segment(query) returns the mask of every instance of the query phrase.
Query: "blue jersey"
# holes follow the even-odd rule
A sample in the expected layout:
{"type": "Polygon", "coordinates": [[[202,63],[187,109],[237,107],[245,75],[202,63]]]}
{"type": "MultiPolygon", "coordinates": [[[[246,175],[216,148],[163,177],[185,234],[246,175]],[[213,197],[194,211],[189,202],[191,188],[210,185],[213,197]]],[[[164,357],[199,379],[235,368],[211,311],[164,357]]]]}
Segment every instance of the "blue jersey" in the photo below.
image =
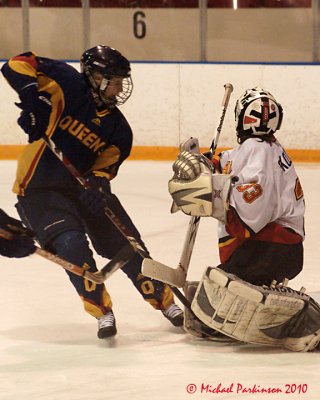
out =
{"type": "MultiPolygon", "coordinates": [[[[2,67],[2,73],[14,90],[18,93],[29,84],[38,83],[38,92],[47,92],[52,102],[52,110],[46,134],[54,141],[57,146],[76,168],[84,175],[90,172],[103,176],[110,180],[116,176],[119,166],[129,156],[132,145],[132,131],[123,114],[116,108],[110,112],[106,109],[98,110],[84,76],[71,66],[64,62],[36,56],[34,53],[28,52],[12,58],[2,67]]],[[[75,180],[61,163],[46,146],[45,142],[41,139],[26,146],[18,161],[17,177],[13,189],[16,194],[23,196],[32,190],[47,189],[65,190],[77,184],[75,180]]]]}

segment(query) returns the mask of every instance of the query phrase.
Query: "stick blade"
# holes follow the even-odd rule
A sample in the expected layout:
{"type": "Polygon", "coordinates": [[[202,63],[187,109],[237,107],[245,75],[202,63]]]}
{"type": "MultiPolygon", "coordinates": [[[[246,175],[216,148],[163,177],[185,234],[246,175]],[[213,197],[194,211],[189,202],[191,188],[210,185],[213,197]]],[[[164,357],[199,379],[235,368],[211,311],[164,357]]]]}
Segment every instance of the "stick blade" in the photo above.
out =
{"type": "Polygon", "coordinates": [[[100,270],[92,274],[93,275],[98,279],[100,279],[101,283],[107,279],[116,271],[121,268],[125,266],[128,261],[136,254],[136,251],[131,244],[126,244],[109,262],[109,263],[100,270]]]}
{"type": "Polygon", "coordinates": [[[179,288],[183,287],[185,283],[186,279],[186,275],[181,267],[174,269],[152,259],[144,258],[142,265],[142,273],[146,276],[160,281],[179,288]]]}

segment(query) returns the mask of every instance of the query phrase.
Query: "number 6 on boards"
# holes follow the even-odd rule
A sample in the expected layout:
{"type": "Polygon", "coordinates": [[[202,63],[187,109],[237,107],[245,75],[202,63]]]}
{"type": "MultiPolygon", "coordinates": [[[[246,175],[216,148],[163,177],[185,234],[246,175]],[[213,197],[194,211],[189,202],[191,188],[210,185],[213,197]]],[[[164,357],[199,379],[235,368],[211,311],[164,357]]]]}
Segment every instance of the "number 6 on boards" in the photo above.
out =
{"type": "Polygon", "coordinates": [[[140,11],[138,11],[134,13],[133,18],[133,26],[134,36],[139,39],[143,39],[146,35],[146,24],[144,20],[145,16],[144,12],[140,11]]]}

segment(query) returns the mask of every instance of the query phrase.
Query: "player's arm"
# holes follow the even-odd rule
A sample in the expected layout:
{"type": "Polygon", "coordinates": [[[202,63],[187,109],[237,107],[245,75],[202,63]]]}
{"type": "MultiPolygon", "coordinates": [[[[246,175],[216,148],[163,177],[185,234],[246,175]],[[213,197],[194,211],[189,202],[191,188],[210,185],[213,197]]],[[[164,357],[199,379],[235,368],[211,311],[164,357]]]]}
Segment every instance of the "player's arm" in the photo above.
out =
{"type": "Polygon", "coordinates": [[[1,71],[4,76],[9,83],[16,92],[23,95],[23,91],[27,90],[33,86],[37,87],[38,84],[37,79],[37,75],[38,63],[37,58],[35,54],[31,52],[27,52],[11,58],[2,66],[1,71]]]}
{"type": "Polygon", "coordinates": [[[246,238],[251,236],[260,231],[272,221],[275,206],[274,185],[274,178],[272,164],[272,160],[270,157],[270,152],[266,151],[265,147],[259,144],[254,146],[244,143],[241,148],[241,153],[242,161],[237,164],[233,163],[232,169],[232,173],[236,175],[237,179],[231,187],[229,199],[230,207],[226,228],[227,232],[234,237],[241,238],[246,238]]]}
{"type": "Polygon", "coordinates": [[[270,222],[272,211],[272,195],[273,181],[266,171],[265,152],[253,155],[250,149],[246,154],[246,163],[240,171],[231,171],[234,175],[213,173],[211,166],[205,156],[184,151],[179,155],[173,166],[174,176],[169,182],[169,191],[175,203],[185,214],[195,216],[212,216],[225,224],[227,232],[233,237],[246,238],[259,231],[270,222]],[[255,162],[258,157],[259,163],[255,162]]]}
{"type": "Polygon", "coordinates": [[[52,105],[49,94],[43,91],[39,92],[38,73],[39,60],[35,54],[31,52],[27,52],[12,58],[1,68],[2,73],[6,79],[19,96],[20,100],[16,105],[22,110],[18,122],[21,127],[29,136],[30,143],[41,138],[45,133],[49,123],[50,113],[51,115],[52,105]]]}
{"type": "Polygon", "coordinates": [[[85,176],[88,183],[88,187],[82,190],[80,194],[79,199],[84,206],[94,215],[103,215],[105,212],[105,208],[112,199],[112,195],[111,191],[110,182],[116,175],[119,167],[118,162],[99,168],[91,169],[85,176]]]}
{"type": "Polygon", "coordinates": [[[35,252],[36,248],[34,244],[33,236],[33,232],[28,229],[24,227],[20,221],[9,216],[0,208],[0,254],[7,257],[12,257],[21,258],[29,255],[35,252]]]}

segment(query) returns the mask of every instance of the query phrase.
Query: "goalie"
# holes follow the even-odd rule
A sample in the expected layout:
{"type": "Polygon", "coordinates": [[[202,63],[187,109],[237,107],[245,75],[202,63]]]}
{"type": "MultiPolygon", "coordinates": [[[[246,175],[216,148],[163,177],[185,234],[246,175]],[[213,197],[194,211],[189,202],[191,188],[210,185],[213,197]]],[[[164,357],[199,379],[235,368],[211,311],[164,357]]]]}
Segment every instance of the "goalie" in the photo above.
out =
{"type": "MultiPolygon", "coordinates": [[[[298,292],[286,287],[288,280],[297,276],[303,268],[303,252],[305,203],[301,185],[292,162],[274,134],[280,129],[283,115],[282,107],[269,92],[257,87],[245,92],[236,102],[235,113],[238,148],[223,152],[211,162],[203,155],[186,152],[180,154],[173,167],[175,174],[168,187],[175,203],[184,213],[194,216],[211,216],[219,220],[218,230],[220,261],[218,268],[208,268],[199,284],[192,284],[195,292],[191,309],[204,324],[232,338],[246,342],[283,346],[294,351],[309,351],[316,347],[320,340],[320,306],[302,291],[298,292]],[[222,174],[213,173],[214,170],[222,174]]],[[[187,319],[185,325],[190,327],[193,322],[187,319]]]]}

